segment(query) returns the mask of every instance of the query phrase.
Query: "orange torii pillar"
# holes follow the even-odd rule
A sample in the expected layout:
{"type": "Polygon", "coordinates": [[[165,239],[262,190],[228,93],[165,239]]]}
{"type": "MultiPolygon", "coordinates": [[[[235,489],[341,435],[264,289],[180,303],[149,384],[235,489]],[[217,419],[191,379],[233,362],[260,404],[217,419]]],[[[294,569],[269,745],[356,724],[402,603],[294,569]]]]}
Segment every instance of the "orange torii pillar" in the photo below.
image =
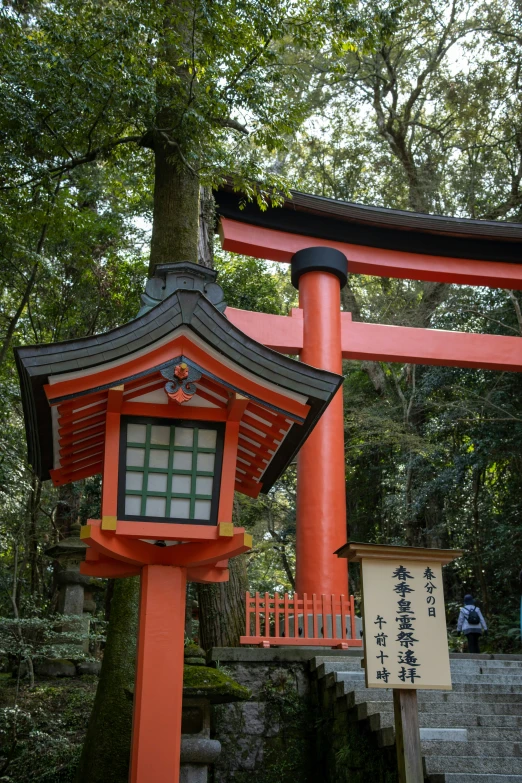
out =
{"type": "MultiPolygon", "coordinates": [[[[347,536],[345,475],[343,395],[341,387],[300,451],[297,461],[296,591],[300,594],[348,594],[348,576],[347,561],[334,555],[335,551],[344,544],[347,536]]],[[[299,251],[292,257],[291,272],[292,284],[299,290],[299,305],[303,312],[303,346],[300,357],[302,361],[315,367],[341,374],[342,366],[340,290],[347,283],[347,260],[343,253],[331,247],[311,247],[299,251]]]]}

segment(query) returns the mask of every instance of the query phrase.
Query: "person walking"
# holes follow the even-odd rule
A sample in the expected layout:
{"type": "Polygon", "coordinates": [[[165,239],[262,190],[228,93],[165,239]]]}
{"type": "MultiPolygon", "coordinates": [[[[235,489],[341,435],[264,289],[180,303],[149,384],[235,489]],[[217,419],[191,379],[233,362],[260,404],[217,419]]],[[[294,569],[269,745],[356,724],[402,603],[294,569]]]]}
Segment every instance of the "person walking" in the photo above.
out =
{"type": "Polygon", "coordinates": [[[472,595],[468,594],[464,598],[464,607],[461,608],[458,620],[457,631],[465,634],[467,641],[468,652],[477,654],[480,653],[480,638],[482,631],[487,632],[487,626],[480,610],[476,605],[472,595]]]}

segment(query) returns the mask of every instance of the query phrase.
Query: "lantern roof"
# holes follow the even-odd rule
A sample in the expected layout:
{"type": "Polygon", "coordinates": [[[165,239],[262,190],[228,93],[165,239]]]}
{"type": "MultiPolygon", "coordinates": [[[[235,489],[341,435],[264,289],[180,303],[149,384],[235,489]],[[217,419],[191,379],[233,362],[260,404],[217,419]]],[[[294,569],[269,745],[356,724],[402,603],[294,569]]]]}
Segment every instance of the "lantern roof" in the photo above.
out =
{"type": "Polygon", "coordinates": [[[261,210],[256,202],[246,202],[243,194],[234,191],[232,184],[228,181],[215,194],[218,216],[255,226],[337,242],[349,243],[371,247],[455,258],[469,258],[499,262],[522,263],[522,223],[480,220],[399,210],[342,201],[292,190],[289,197],[283,198],[280,206],[261,210]]]}
{"type": "Polygon", "coordinates": [[[58,485],[101,473],[103,466],[105,426],[109,389],[123,385],[123,413],[159,416],[168,411],[168,416],[219,421],[226,421],[232,399],[243,398],[244,410],[240,425],[238,458],[236,468],[236,490],[254,496],[269,489],[290,463],[342,383],[342,376],[314,368],[276,352],[255,341],[233,325],[211,302],[203,290],[189,289],[190,279],[187,275],[184,288],[178,289],[150,309],[150,301],[136,319],[104,334],[53,344],[29,346],[14,349],[20,378],[27,436],[29,461],[40,478],[52,478],[58,485]],[[180,362],[185,363],[196,388],[195,394],[185,405],[170,401],[165,391],[166,381],[180,362]]]}

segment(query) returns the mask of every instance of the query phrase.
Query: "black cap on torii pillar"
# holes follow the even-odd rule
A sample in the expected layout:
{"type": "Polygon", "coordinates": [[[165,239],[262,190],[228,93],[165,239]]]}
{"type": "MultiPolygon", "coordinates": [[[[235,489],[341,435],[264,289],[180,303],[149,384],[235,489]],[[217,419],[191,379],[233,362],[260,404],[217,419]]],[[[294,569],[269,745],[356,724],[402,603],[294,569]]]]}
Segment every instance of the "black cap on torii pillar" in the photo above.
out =
{"type": "Polygon", "coordinates": [[[331,247],[316,246],[302,249],[294,254],[291,261],[291,281],[293,286],[298,290],[300,277],[307,272],[316,271],[328,272],[336,276],[339,280],[342,288],[346,285],[347,281],[348,262],[346,256],[340,251],[331,247]]]}

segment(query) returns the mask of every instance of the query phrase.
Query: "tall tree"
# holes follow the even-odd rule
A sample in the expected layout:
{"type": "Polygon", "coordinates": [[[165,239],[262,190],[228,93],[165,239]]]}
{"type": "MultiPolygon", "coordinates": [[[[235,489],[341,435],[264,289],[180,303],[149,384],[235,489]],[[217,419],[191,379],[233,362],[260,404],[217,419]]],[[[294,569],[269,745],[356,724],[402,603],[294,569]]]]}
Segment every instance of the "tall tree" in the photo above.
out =
{"type": "MultiPolygon", "coordinates": [[[[371,52],[333,46],[329,55],[338,66],[326,76],[326,52],[314,60],[324,82],[314,117],[292,143],[280,171],[290,172],[299,189],[352,201],[477,218],[520,220],[520,37],[520,3],[423,2],[408,6],[397,3],[391,19],[371,52]]],[[[492,572],[501,569],[506,587],[502,600],[515,617],[510,591],[515,589],[518,569],[504,542],[518,542],[520,519],[513,507],[503,506],[518,470],[518,418],[505,385],[517,387],[517,377],[473,372],[363,362],[347,364],[346,398],[347,492],[351,534],[360,539],[463,546],[470,552],[452,578],[449,593],[457,598],[463,585],[479,592],[486,607],[499,600],[499,584],[492,572]],[[505,437],[503,426],[511,426],[515,441],[505,437]],[[497,516],[501,503],[505,522],[497,516]]],[[[519,334],[519,294],[417,283],[353,276],[343,294],[343,306],[358,319],[419,326],[519,334]]],[[[369,3],[365,7],[377,10],[382,5],[369,3]]]]}
{"type": "MultiPolygon", "coordinates": [[[[204,3],[199,0],[144,2],[112,0],[106,3],[63,0],[57,3],[13,4],[2,9],[0,19],[5,34],[0,51],[7,96],[3,130],[13,140],[0,172],[5,192],[27,200],[45,197],[46,213],[35,253],[40,256],[58,183],[65,183],[67,194],[75,193],[82,170],[93,165],[130,178],[137,166],[143,173],[148,163],[144,150],[151,149],[154,156],[152,227],[149,275],[158,262],[196,260],[206,232],[200,232],[200,189],[233,172],[239,185],[262,203],[279,198],[280,177],[262,169],[263,152],[275,150],[303,116],[302,101],[290,98],[294,73],[281,56],[287,37],[293,33],[304,40],[307,29],[316,25],[308,3],[297,4],[288,0],[204,3]]],[[[89,738],[108,735],[111,730],[109,690],[102,684],[115,680],[119,692],[118,709],[125,710],[120,691],[128,676],[128,665],[111,652],[132,645],[133,625],[120,623],[111,629],[95,708],[89,726],[89,738]]],[[[100,743],[87,742],[80,773],[84,782],[123,778],[125,743],[102,761],[100,743]]],[[[26,274],[10,321],[15,325],[29,304],[40,261],[36,258],[26,274]]],[[[129,593],[119,589],[112,598],[112,616],[124,616],[129,593]]],[[[6,346],[14,334],[14,327],[6,332],[6,346]]],[[[209,264],[208,239],[204,257],[209,264]]],[[[85,194],[87,215],[91,199],[85,194]]]]}

